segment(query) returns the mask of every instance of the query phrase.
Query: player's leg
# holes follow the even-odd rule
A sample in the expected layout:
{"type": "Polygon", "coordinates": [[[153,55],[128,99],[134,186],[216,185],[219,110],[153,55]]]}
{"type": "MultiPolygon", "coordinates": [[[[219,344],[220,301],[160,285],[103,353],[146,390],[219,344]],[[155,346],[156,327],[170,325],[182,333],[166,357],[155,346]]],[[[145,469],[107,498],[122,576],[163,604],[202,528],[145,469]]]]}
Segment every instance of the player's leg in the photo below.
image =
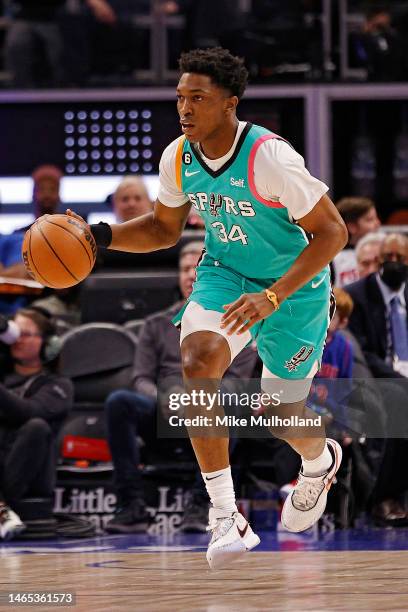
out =
{"type": "Polygon", "coordinates": [[[302,466],[295,488],[285,501],[281,518],[283,526],[290,531],[299,532],[309,528],[320,518],[326,507],[328,493],[341,463],[342,453],[341,447],[335,440],[327,439],[324,424],[316,419],[317,415],[306,406],[306,398],[309,391],[312,378],[301,381],[291,381],[274,376],[264,367],[262,378],[262,388],[270,395],[284,390],[292,399],[296,399],[296,393],[301,393],[304,397],[287,403],[283,402],[269,410],[269,414],[278,417],[277,423],[270,428],[273,435],[287,442],[301,456],[302,466]],[[306,418],[314,421],[311,426],[282,425],[283,420],[291,416],[296,417],[299,423],[307,422],[306,418]]]}
{"type": "MultiPolygon", "coordinates": [[[[203,436],[190,432],[190,437],[211,503],[209,515],[209,529],[212,535],[207,553],[207,559],[211,568],[216,569],[225,566],[259,543],[259,538],[252,531],[247,521],[237,510],[228,452],[229,442],[227,428],[216,427],[211,433],[207,431],[203,436]]],[[[204,309],[199,304],[191,302],[184,313],[181,328],[181,347],[183,374],[186,388],[189,392],[202,390],[212,394],[217,392],[222,378],[232,359],[247,343],[250,336],[243,338],[239,336],[227,337],[220,327],[222,313],[204,309]]],[[[206,406],[194,407],[195,413],[205,416],[206,406]]]]}
{"type": "Polygon", "coordinates": [[[273,408],[276,415],[282,418],[292,416],[300,418],[312,418],[315,422],[309,426],[274,427],[273,432],[276,436],[287,441],[302,457],[302,467],[298,481],[292,494],[286,499],[282,514],[282,523],[290,531],[303,531],[316,522],[322,514],[326,505],[327,495],[341,462],[341,447],[337,442],[326,439],[324,424],[318,424],[319,417],[305,405],[313,377],[318,370],[323,350],[328,326],[334,308],[327,275],[325,280],[315,289],[312,281],[283,302],[279,310],[265,320],[257,339],[258,351],[264,364],[262,379],[262,389],[271,394],[280,394],[281,404],[273,408]]]}
{"type": "MultiPolygon", "coordinates": [[[[184,337],[181,347],[183,374],[186,387],[188,391],[203,389],[207,393],[215,393],[219,387],[223,376],[230,363],[230,351],[227,341],[220,335],[211,331],[197,331],[184,337]]],[[[225,431],[225,437],[220,436],[190,437],[193,448],[202,473],[225,469],[229,466],[229,455],[228,450],[229,444],[228,431],[225,431]]],[[[205,416],[207,405],[196,406],[196,410],[202,409],[202,416],[205,416]]]]}

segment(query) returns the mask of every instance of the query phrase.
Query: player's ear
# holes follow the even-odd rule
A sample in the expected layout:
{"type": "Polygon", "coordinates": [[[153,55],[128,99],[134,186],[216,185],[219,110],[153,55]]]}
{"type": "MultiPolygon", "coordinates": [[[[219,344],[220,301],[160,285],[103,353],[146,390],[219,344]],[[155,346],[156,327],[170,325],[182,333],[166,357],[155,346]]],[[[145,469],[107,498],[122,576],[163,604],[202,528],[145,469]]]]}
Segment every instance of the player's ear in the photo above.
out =
{"type": "Polygon", "coordinates": [[[237,96],[231,96],[227,98],[226,97],[226,102],[225,109],[227,113],[235,113],[238,102],[239,101],[237,96]]]}

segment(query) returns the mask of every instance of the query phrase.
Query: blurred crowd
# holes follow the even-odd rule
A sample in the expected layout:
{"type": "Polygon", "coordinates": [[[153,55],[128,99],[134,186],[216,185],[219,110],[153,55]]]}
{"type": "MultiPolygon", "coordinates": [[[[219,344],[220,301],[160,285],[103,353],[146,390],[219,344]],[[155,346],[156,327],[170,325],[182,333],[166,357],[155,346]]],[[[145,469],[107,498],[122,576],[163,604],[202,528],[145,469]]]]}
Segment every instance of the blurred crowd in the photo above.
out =
{"type": "MultiPolygon", "coordinates": [[[[322,365],[311,391],[308,404],[324,418],[330,434],[341,442],[346,460],[339,477],[351,508],[346,524],[352,524],[361,514],[378,525],[400,526],[408,524],[406,497],[408,481],[404,467],[408,444],[408,419],[406,413],[408,390],[408,236],[404,228],[381,226],[374,201],[367,197],[343,197],[336,205],[348,228],[349,244],[332,262],[331,272],[338,309],[330,324],[322,365]]],[[[0,488],[0,512],[5,518],[0,524],[0,537],[11,537],[26,528],[18,512],[20,500],[28,495],[51,495],[58,461],[62,460],[57,441],[69,413],[75,414],[78,398],[69,376],[58,364],[58,354],[72,330],[81,330],[81,284],[67,290],[47,291],[41,296],[3,294],[0,304],[0,342],[2,357],[0,448],[5,479],[0,488]],[[33,439],[42,452],[31,461],[33,439]]],[[[147,530],[152,521],[147,508],[141,465],[163,452],[177,461],[177,456],[192,458],[188,441],[164,441],[156,438],[156,426],[168,416],[168,405],[158,393],[162,381],[170,376],[182,380],[178,333],[171,322],[173,315],[191,292],[197,263],[203,247],[201,219],[192,211],[187,226],[199,231],[179,251],[179,297],[168,308],[133,323],[131,332],[136,338],[133,364],[127,382],[103,393],[104,434],[113,463],[114,484],[118,499],[117,512],[105,529],[117,533],[147,530]]],[[[123,177],[108,199],[118,223],[150,212],[153,206],[142,177],[123,177]]],[[[285,495],[298,471],[298,458],[288,445],[268,437],[266,431],[260,453],[271,462],[261,476],[272,483],[285,495]]],[[[56,166],[41,166],[33,172],[33,210],[37,216],[56,213],[60,204],[60,183],[63,174],[56,166]]],[[[25,227],[9,235],[0,235],[0,271],[3,278],[11,280],[28,278],[20,256],[25,227]]],[[[207,523],[207,499],[198,473],[191,475],[190,496],[181,527],[184,531],[204,531],[207,523]]],[[[260,366],[254,346],[250,346],[233,362],[224,384],[258,377],[260,366]]],[[[244,482],[248,470],[252,473],[259,452],[251,440],[240,439],[232,444],[232,456],[239,466],[239,482],[244,482]]],[[[338,524],[345,527],[344,520],[338,517],[338,524]]]]}
{"type": "MultiPolygon", "coordinates": [[[[158,393],[164,378],[181,379],[179,337],[171,318],[190,294],[203,244],[203,223],[193,206],[178,253],[176,298],[165,309],[119,327],[96,323],[94,329],[114,334],[131,347],[128,359],[116,363],[114,346],[95,346],[99,363],[111,359],[112,386],[108,384],[109,375],[92,370],[92,359],[87,363],[84,339],[89,330],[83,323],[83,285],[57,290],[32,288],[20,255],[26,226],[0,238],[0,539],[15,537],[25,530],[24,502],[28,499],[52,499],[58,466],[70,460],[63,451],[65,431],[79,435],[76,426],[82,396],[94,407],[93,418],[101,419],[100,442],[105,443],[104,452],[92,457],[74,456],[85,464],[112,461],[113,484],[118,500],[116,515],[105,527],[111,533],[129,533],[148,530],[153,520],[144,487],[145,466],[155,467],[161,462],[195,465],[188,440],[157,440],[156,427],[168,417],[168,401],[158,393]],[[65,348],[77,338],[82,354],[61,361],[65,348]]],[[[405,468],[408,445],[408,228],[406,209],[392,215],[393,227],[381,222],[373,199],[352,194],[335,203],[348,228],[349,244],[330,264],[337,310],[329,326],[321,369],[312,387],[308,405],[324,418],[329,433],[342,444],[345,461],[338,478],[340,485],[333,512],[340,527],[355,524],[361,516],[373,524],[397,527],[408,525],[408,479],[405,468]]],[[[18,88],[73,87],[105,83],[116,85],[138,82],[138,70],[150,66],[148,23],[168,24],[173,16],[182,18],[168,39],[168,68],[183,49],[221,44],[245,56],[253,79],[321,79],[336,76],[336,52],[329,69],[322,54],[322,3],[318,0],[285,1],[261,0],[239,3],[226,0],[43,0],[3,0],[3,39],[4,86],[18,88]]],[[[364,69],[369,81],[406,80],[408,76],[405,12],[401,2],[363,3],[350,1],[349,10],[359,11],[363,19],[349,37],[350,65],[364,69]]],[[[271,482],[283,500],[299,470],[298,455],[266,431],[263,440],[232,439],[231,451],[237,489],[243,491],[249,480],[271,482]]],[[[142,176],[125,176],[105,199],[118,224],[151,212],[154,206],[142,176]]],[[[52,164],[33,169],[32,210],[36,218],[65,210],[60,194],[63,172],[52,164]]],[[[184,531],[206,531],[209,503],[196,467],[189,473],[189,499],[180,528],[184,531]]],[[[232,364],[224,380],[227,386],[259,376],[261,366],[254,346],[248,346],[232,364]]],[[[98,258],[97,270],[104,272],[104,260],[98,258]]],[[[333,11],[334,37],[338,13],[333,11]]]]}
{"type": "MultiPolygon", "coordinates": [[[[17,88],[94,86],[102,84],[119,85],[141,84],[147,79],[151,83],[160,78],[170,80],[180,52],[187,49],[220,45],[246,57],[248,68],[253,82],[296,81],[328,81],[343,77],[340,68],[342,49],[340,2],[333,0],[330,15],[325,14],[323,0],[290,0],[284,3],[273,0],[251,0],[240,2],[229,0],[39,0],[3,0],[3,17],[0,38],[2,46],[3,86],[17,88]],[[155,66],[151,48],[163,44],[162,67],[155,66]]],[[[401,2],[361,2],[345,3],[346,9],[355,16],[350,22],[359,26],[348,29],[347,40],[350,68],[364,69],[361,78],[373,81],[402,81],[408,78],[407,44],[408,8],[401,2]]]]}

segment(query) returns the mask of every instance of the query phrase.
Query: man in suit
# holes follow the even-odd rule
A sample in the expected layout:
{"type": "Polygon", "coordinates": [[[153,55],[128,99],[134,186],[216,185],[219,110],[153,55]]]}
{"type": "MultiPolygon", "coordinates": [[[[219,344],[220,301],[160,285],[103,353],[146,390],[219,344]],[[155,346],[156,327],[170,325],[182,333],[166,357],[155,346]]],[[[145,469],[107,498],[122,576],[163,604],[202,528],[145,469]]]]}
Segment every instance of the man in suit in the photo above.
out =
{"type": "Polygon", "coordinates": [[[408,237],[401,234],[390,234],[383,241],[380,252],[380,265],[378,273],[373,273],[346,287],[354,302],[354,309],[349,322],[350,329],[360,343],[369,366],[375,377],[382,379],[395,379],[380,382],[379,386],[387,414],[387,435],[382,463],[373,498],[373,515],[380,523],[399,525],[407,523],[407,514],[400,502],[408,486],[408,480],[403,471],[398,469],[398,465],[403,465],[401,458],[405,457],[408,449],[408,416],[405,408],[408,397],[408,384],[404,382],[408,376],[408,319],[407,315],[408,297],[408,237]]]}
{"type": "Polygon", "coordinates": [[[390,234],[383,241],[380,253],[380,268],[378,273],[373,273],[346,287],[347,292],[351,295],[355,306],[349,322],[349,327],[360,343],[366,357],[369,366],[376,378],[393,378],[408,377],[408,342],[407,319],[408,293],[408,238],[402,234],[390,234]]]}

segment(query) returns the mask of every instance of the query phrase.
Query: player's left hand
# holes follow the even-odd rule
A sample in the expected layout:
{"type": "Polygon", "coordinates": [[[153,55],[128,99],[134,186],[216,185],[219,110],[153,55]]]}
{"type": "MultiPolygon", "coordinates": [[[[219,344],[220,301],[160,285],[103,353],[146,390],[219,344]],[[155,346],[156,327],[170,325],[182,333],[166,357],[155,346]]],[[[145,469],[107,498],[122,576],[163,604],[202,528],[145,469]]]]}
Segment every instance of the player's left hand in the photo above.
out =
{"type": "Polygon", "coordinates": [[[226,311],[223,316],[221,322],[221,328],[229,327],[227,334],[231,335],[236,332],[238,335],[245,332],[257,322],[265,318],[274,312],[274,306],[268,299],[264,291],[260,292],[243,294],[239,299],[232,303],[223,306],[226,311]]]}

